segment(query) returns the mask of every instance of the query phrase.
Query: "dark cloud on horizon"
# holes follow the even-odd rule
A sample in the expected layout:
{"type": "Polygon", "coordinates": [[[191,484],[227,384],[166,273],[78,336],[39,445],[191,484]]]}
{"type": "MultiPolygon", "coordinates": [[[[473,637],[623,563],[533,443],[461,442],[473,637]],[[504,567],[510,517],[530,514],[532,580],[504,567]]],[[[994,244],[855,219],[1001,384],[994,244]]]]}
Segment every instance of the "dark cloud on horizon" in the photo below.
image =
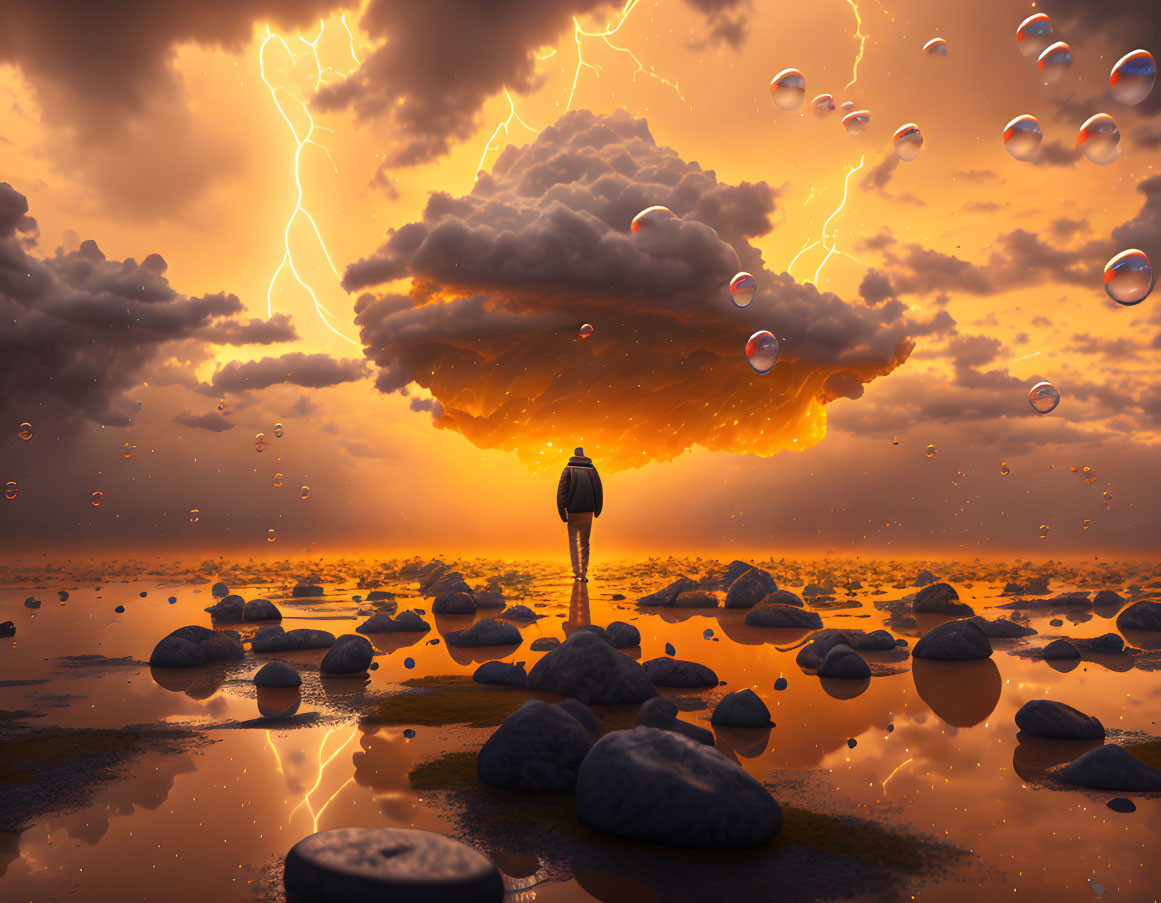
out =
{"type": "Polygon", "coordinates": [[[188,427],[217,433],[227,431],[234,428],[235,424],[218,412],[214,411],[197,414],[187,410],[174,417],[172,422],[188,427]]]}
{"type": "Polygon", "coordinates": [[[367,374],[367,363],[361,359],[335,359],[326,354],[305,354],[301,352],[292,352],[276,357],[268,357],[252,361],[230,361],[214,373],[209,387],[217,394],[233,393],[264,389],[279,384],[288,384],[308,388],[322,388],[363,379],[367,374]]]}
{"type": "Polygon", "coordinates": [[[745,41],[748,32],[749,18],[753,10],[753,0],[684,0],[687,4],[705,15],[709,32],[708,37],[693,46],[702,47],[711,43],[722,42],[738,48],[745,41]]]}
{"type": "Polygon", "coordinates": [[[196,337],[208,343],[235,345],[259,344],[264,345],[293,341],[299,338],[289,315],[282,313],[275,313],[268,319],[253,318],[246,322],[236,321],[219,322],[211,324],[199,332],[196,337]]]}
{"type": "Polygon", "coordinates": [[[906,320],[902,303],[871,309],[766,271],[759,252],[746,240],[768,232],[776,195],[765,183],[731,186],[654,142],[645,123],[621,111],[605,118],[574,110],[523,148],[508,147],[467,197],[433,194],[422,220],[394,230],[376,254],[350,265],[343,282],[351,290],[410,276],[413,294],[362,295],[355,308],[367,355],[378,367],[377,389],[398,392],[414,382],[428,389],[444,408],[438,425],[459,431],[480,447],[516,449],[525,462],[535,462],[548,441],[563,443],[581,435],[615,469],[673,458],[693,446],[764,454],[812,444],[824,434],[822,400],[861,393],[861,384],[888,373],[906,358],[919,325],[906,320]],[[746,364],[742,348],[751,332],[768,327],[782,340],[782,359],[770,374],[758,377],[746,364]],[[753,273],[760,285],[756,301],[745,310],[734,307],[725,289],[739,267],[753,273]],[[678,216],[632,234],[627,226],[639,210],[663,204],[678,216]],[[579,339],[576,330],[587,321],[596,328],[590,340],[579,339]]]}

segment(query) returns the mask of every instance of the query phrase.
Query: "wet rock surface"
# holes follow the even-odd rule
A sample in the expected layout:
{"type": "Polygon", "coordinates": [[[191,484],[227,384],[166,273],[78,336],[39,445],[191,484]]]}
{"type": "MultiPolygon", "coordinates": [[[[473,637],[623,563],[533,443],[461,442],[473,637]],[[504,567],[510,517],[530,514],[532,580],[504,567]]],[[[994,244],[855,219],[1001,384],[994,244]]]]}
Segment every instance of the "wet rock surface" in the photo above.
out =
{"type": "Polygon", "coordinates": [[[461,647],[475,647],[502,646],[521,643],[521,636],[519,631],[514,625],[501,621],[489,619],[477,622],[468,629],[447,634],[446,641],[450,646],[461,647]]]}
{"type": "Polygon", "coordinates": [[[516,791],[547,793],[570,793],[575,786],[578,770],[592,743],[589,732],[578,720],[564,708],[536,700],[529,700],[505,719],[480,750],[476,762],[479,778],[488,784],[516,791]]]}
{"type": "Polygon", "coordinates": [[[1105,738],[1105,731],[1100,721],[1094,717],[1089,716],[1066,704],[1050,700],[1036,699],[1025,703],[1015,715],[1015,721],[1020,730],[1032,736],[1053,739],[1082,740],[1105,738]]]}
{"type": "Polygon", "coordinates": [[[372,661],[374,650],[371,644],[364,636],[349,634],[337,638],[324,657],[320,665],[320,673],[325,676],[354,676],[363,674],[367,671],[372,661]]]}
{"type": "Polygon", "coordinates": [[[666,687],[688,688],[717,686],[719,681],[714,671],[706,666],[697,663],[666,657],[661,657],[644,662],[642,666],[654,685],[666,687]]]}
{"type": "Polygon", "coordinates": [[[766,705],[752,689],[747,688],[740,691],[727,694],[716,706],[711,717],[711,724],[718,726],[740,728],[762,728],[771,726],[770,713],[766,705]]]}
{"type": "Polygon", "coordinates": [[[986,658],[992,656],[992,648],[988,639],[983,630],[976,624],[966,620],[957,620],[945,623],[934,628],[926,634],[916,643],[912,652],[913,657],[940,660],[972,660],[986,658]]]}
{"type": "Polygon", "coordinates": [[[1154,792],[1161,791],[1161,771],[1142,762],[1118,745],[1108,744],[1085,753],[1059,771],[1057,776],[1062,782],[1092,789],[1119,791],[1154,792]]]}
{"type": "Polygon", "coordinates": [[[567,641],[543,656],[530,670],[528,680],[529,689],[573,697],[588,705],[619,705],[640,703],[656,695],[648,674],[641,665],[614,649],[602,639],[589,633],[576,633],[567,641]]]}
{"type": "Polygon", "coordinates": [[[159,668],[194,668],[215,662],[242,660],[245,652],[236,632],[230,631],[214,631],[194,624],[174,631],[159,642],[151,654],[149,661],[151,666],[159,668]]]}
{"type": "Polygon", "coordinates": [[[750,610],[743,621],[747,626],[775,628],[800,628],[813,629],[822,627],[822,619],[817,613],[786,604],[772,604],[764,600],[760,605],[750,610]]]}
{"type": "Polygon", "coordinates": [[[260,628],[251,639],[251,650],[257,653],[272,653],[327,648],[334,644],[335,638],[331,632],[309,628],[302,628],[286,631],[280,626],[272,625],[260,628]]]}

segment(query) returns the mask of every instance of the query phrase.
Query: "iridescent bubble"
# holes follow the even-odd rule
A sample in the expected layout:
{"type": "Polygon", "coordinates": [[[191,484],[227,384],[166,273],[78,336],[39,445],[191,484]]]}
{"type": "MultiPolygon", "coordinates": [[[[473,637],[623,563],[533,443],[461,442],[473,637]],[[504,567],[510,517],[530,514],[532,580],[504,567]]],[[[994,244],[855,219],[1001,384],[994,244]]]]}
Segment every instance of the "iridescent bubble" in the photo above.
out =
{"type": "Polygon", "coordinates": [[[1119,139],[1120,135],[1116,121],[1110,114],[1098,113],[1088,119],[1080,128],[1078,132],[1077,145],[1089,161],[1101,165],[1112,163],[1120,157],[1119,139]]]}
{"type": "Polygon", "coordinates": [[[1018,27],[1016,35],[1021,54],[1027,58],[1037,58],[1051,42],[1053,34],[1053,27],[1051,21],[1047,15],[1040,13],[1026,18],[1018,27]]]}
{"type": "Polygon", "coordinates": [[[284,433],[284,429],[282,423],[276,423],[274,427],[273,432],[275,438],[281,438],[284,433]]]}
{"type": "Polygon", "coordinates": [[[854,109],[855,104],[851,101],[845,101],[839,105],[839,109],[840,115],[844,116],[854,109]]]}
{"type": "Polygon", "coordinates": [[[1104,271],[1105,290],[1111,299],[1124,306],[1133,306],[1144,300],[1151,292],[1153,281],[1150,263],[1145,253],[1137,249],[1128,249],[1114,256],[1106,265],[1104,271]]]}
{"type": "Polygon", "coordinates": [[[754,299],[756,292],[756,280],[752,275],[746,272],[739,272],[732,279],[729,285],[729,290],[733,303],[740,308],[744,308],[750,305],[754,299]]]}
{"type": "Polygon", "coordinates": [[[1029,402],[1035,411],[1041,414],[1051,413],[1058,405],[1061,397],[1059,392],[1053,384],[1043,381],[1033,386],[1029,394],[1029,402]]]}
{"type": "Polygon", "coordinates": [[[794,68],[788,68],[775,75],[770,84],[771,97],[776,106],[785,111],[797,110],[803,103],[805,92],[805,78],[801,71],[794,68]]]}
{"type": "Polygon", "coordinates": [[[933,444],[929,444],[925,449],[925,453],[926,457],[931,458],[935,457],[937,450],[933,444]]]}
{"type": "Polygon", "coordinates": [[[123,444],[123,458],[127,459],[131,458],[135,446],[128,442],[123,444]]]}
{"type": "Polygon", "coordinates": [[[923,142],[923,138],[919,128],[915,123],[906,123],[894,132],[892,141],[897,154],[903,161],[912,161],[919,155],[923,142]]]}
{"type": "Polygon", "coordinates": [[[260,453],[264,451],[265,445],[265,437],[264,433],[258,433],[255,437],[254,445],[257,452],[260,453]]]}
{"type": "Polygon", "coordinates": [[[34,433],[33,428],[30,423],[24,422],[19,425],[17,434],[20,439],[25,441],[32,440],[34,433]]]}
{"type": "Polygon", "coordinates": [[[1000,473],[1002,476],[1006,476],[1010,474],[1010,468],[1005,462],[1001,462],[1000,473]]]}
{"type": "Polygon", "coordinates": [[[103,492],[99,491],[93,491],[90,497],[91,505],[94,507],[99,507],[103,501],[103,492]]]}
{"type": "Polygon", "coordinates": [[[10,481],[5,484],[4,493],[5,498],[10,500],[15,498],[18,494],[18,484],[10,481]]]}
{"type": "Polygon", "coordinates": [[[819,95],[812,100],[812,108],[814,113],[818,118],[823,119],[827,118],[836,108],[833,95],[827,93],[819,95]]]}
{"type": "Polygon", "coordinates": [[[631,222],[630,230],[633,234],[652,227],[664,222],[676,220],[675,214],[666,207],[657,205],[646,208],[636,215],[631,222]]]}
{"type": "Polygon", "coordinates": [[[274,487],[282,487],[284,484],[284,475],[281,473],[275,473],[273,480],[274,487]]]}
{"type": "Polygon", "coordinates": [[[1071,49],[1069,45],[1061,40],[1048,46],[1038,57],[1037,64],[1045,84],[1053,84],[1059,81],[1071,65],[1071,49]]]}
{"type": "Polygon", "coordinates": [[[1117,101],[1129,105],[1138,104],[1150,94],[1156,79],[1156,66],[1153,56],[1146,50],[1138,49],[1122,57],[1113,67],[1110,74],[1110,84],[1113,96],[1117,101]]]}
{"type": "Polygon", "coordinates": [[[189,509],[189,514],[188,518],[190,523],[198,523],[200,515],[200,510],[196,508],[189,509]]]}
{"type": "Polygon", "coordinates": [[[1043,539],[1047,538],[1050,531],[1050,526],[1046,524],[1041,524],[1039,528],[1040,538],[1043,539]]]}
{"type": "Polygon", "coordinates": [[[1011,120],[1005,127],[1003,134],[1003,139],[1006,149],[1013,158],[1022,161],[1027,161],[1033,158],[1038,151],[1043,137],[1043,133],[1039,124],[1034,116],[1027,114],[1023,114],[1011,120]]]}
{"type": "Polygon", "coordinates": [[[869,129],[870,117],[869,111],[865,110],[853,110],[842,117],[842,124],[849,135],[858,135],[863,134],[869,129]]]}
{"type": "Polygon", "coordinates": [[[768,373],[776,364],[779,354],[779,344],[777,339],[770,331],[762,330],[753,334],[746,343],[745,350],[749,365],[760,374],[768,373]]]}
{"type": "Polygon", "coordinates": [[[922,50],[925,55],[936,57],[946,57],[948,53],[948,46],[946,41],[939,37],[935,37],[924,44],[922,50]]]}
{"type": "Polygon", "coordinates": [[[583,339],[590,337],[593,333],[593,325],[586,323],[580,327],[579,333],[579,337],[583,339]]]}
{"type": "Polygon", "coordinates": [[[275,530],[271,528],[267,532],[267,542],[271,543],[275,542],[277,538],[275,530]]]}
{"type": "Polygon", "coordinates": [[[310,494],[310,490],[309,486],[303,485],[300,489],[300,498],[304,500],[308,498],[310,494]]]}

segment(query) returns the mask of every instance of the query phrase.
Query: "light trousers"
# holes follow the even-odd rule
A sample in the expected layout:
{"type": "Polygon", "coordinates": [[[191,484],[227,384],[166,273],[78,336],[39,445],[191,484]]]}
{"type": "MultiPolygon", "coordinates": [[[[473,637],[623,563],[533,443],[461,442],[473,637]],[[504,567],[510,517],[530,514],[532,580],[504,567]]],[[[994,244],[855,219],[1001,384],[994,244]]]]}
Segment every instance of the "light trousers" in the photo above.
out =
{"type": "Polygon", "coordinates": [[[567,525],[572,567],[575,577],[586,577],[589,554],[590,535],[594,516],[593,512],[577,513],[569,512],[567,516],[567,525]]]}

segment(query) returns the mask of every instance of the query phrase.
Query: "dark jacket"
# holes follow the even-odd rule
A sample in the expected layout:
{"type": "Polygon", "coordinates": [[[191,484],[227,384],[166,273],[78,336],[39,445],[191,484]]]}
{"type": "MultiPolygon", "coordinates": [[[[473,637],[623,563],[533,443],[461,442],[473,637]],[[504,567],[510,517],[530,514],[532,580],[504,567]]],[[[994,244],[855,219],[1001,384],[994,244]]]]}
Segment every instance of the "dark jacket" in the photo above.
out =
{"type": "Polygon", "coordinates": [[[592,512],[599,518],[603,505],[603,492],[600,478],[590,458],[586,456],[572,456],[563,471],[557,489],[557,503],[558,513],[562,521],[567,521],[566,514],[592,512]]]}

